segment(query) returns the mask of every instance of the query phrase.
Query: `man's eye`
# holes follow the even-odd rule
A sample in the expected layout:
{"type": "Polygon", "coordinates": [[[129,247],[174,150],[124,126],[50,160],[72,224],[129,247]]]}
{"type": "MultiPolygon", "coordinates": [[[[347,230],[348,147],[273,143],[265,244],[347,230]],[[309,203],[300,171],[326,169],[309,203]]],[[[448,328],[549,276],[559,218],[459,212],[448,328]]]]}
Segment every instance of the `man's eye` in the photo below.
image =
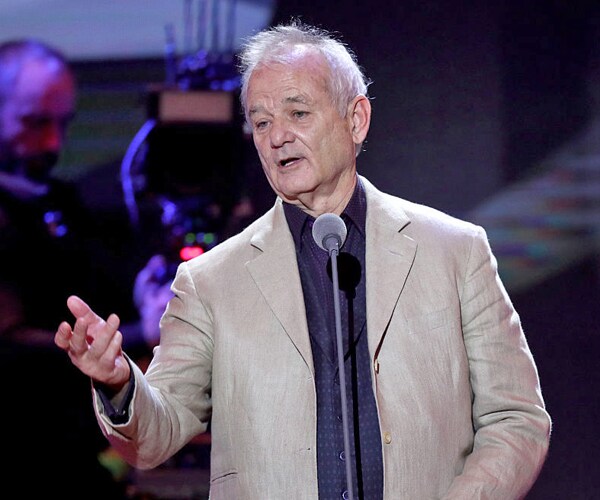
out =
{"type": "Polygon", "coordinates": [[[303,118],[308,115],[308,112],[306,111],[294,111],[293,113],[294,117],[299,118],[303,118]]]}
{"type": "Polygon", "coordinates": [[[254,128],[258,130],[263,129],[266,127],[268,122],[266,121],[260,121],[255,123],[254,128]]]}

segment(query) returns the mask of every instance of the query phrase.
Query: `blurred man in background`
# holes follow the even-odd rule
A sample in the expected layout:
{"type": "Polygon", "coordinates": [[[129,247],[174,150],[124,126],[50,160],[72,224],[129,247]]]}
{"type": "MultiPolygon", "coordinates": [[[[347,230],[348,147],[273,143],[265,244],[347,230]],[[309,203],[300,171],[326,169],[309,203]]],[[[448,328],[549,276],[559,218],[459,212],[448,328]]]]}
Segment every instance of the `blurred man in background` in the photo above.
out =
{"type": "Polygon", "coordinates": [[[108,443],[99,432],[85,395],[90,380],[79,375],[54,348],[51,331],[61,313],[66,295],[60,284],[91,293],[105,291],[98,280],[97,264],[90,250],[97,241],[92,224],[74,187],[51,176],[63,148],[68,128],[75,114],[76,100],[76,80],[72,70],[62,54],[38,40],[18,40],[0,44],[0,374],[4,397],[11,410],[2,412],[2,428],[10,430],[3,442],[3,459],[9,464],[4,476],[4,487],[14,486],[23,496],[56,493],[62,498],[76,497],[73,481],[64,481],[63,472],[68,469],[70,478],[83,477],[93,485],[93,498],[120,498],[123,488],[101,462],[102,453],[108,450],[108,443]]]}

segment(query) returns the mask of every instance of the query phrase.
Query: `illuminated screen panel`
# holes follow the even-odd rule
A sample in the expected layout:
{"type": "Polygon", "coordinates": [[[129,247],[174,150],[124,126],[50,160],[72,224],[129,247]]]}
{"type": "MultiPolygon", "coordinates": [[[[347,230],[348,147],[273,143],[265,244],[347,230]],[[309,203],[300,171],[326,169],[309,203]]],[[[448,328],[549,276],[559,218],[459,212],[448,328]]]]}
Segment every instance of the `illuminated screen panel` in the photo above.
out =
{"type": "Polygon", "coordinates": [[[162,56],[165,50],[167,26],[173,26],[177,52],[182,55],[200,49],[216,52],[236,51],[242,39],[270,23],[276,0],[206,0],[202,1],[174,0],[136,0],[118,1],[96,0],[1,0],[0,5],[0,43],[7,40],[28,37],[36,37],[54,45],[61,50],[73,61],[84,60],[152,58],[162,56]]]}

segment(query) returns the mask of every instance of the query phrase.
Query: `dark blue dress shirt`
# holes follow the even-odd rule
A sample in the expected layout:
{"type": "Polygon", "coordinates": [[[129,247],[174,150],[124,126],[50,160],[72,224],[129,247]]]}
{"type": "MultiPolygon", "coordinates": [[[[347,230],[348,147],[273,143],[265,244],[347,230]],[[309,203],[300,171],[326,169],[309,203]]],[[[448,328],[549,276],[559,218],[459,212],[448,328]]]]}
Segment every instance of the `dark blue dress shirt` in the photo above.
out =
{"type": "MultiPolygon", "coordinates": [[[[383,498],[383,467],[381,438],[377,410],[371,381],[370,358],[368,350],[366,324],[365,228],[366,224],[366,197],[359,179],[355,192],[341,216],[349,231],[338,257],[338,268],[347,401],[349,421],[352,476],[354,499],[378,500],[383,498]]],[[[338,368],[331,263],[327,252],[318,246],[312,236],[312,226],[315,219],[291,204],[284,203],[284,212],[294,239],[305,304],[315,370],[317,397],[317,453],[319,500],[348,498],[344,446],[344,438],[338,368]]]]}

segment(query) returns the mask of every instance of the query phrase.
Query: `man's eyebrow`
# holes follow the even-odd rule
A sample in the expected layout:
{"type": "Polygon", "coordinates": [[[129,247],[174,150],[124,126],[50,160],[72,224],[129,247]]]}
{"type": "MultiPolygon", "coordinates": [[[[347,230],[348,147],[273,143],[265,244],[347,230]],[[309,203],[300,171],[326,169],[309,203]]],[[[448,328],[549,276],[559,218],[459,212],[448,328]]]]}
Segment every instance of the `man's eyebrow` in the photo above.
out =
{"type": "Polygon", "coordinates": [[[253,106],[255,107],[251,107],[248,111],[248,113],[250,116],[261,112],[265,110],[264,106],[253,106]]]}
{"type": "MultiPolygon", "coordinates": [[[[312,102],[306,96],[302,95],[294,95],[296,96],[291,96],[283,98],[281,102],[284,104],[303,104],[308,105],[312,102]]],[[[249,116],[251,116],[261,112],[266,112],[265,106],[261,105],[256,105],[258,106],[251,107],[248,111],[249,116]]]]}
{"type": "Polygon", "coordinates": [[[301,95],[298,95],[294,96],[287,97],[282,101],[285,103],[308,104],[310,104],[310,100],[306,98],[306,96],[301,95]]]}

